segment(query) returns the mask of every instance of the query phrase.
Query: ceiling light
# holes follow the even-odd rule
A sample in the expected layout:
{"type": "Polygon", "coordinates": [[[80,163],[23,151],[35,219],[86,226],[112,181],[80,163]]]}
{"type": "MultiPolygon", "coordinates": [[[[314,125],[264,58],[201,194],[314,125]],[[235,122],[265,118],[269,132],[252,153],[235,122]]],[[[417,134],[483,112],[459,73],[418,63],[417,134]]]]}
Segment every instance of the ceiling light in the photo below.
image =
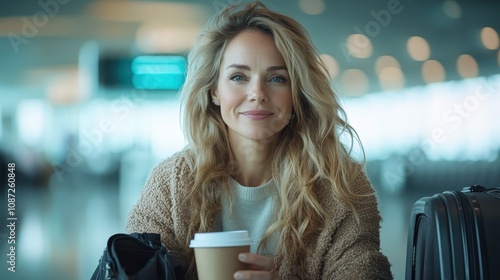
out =
{"type": "Polygon", "coordinates": [[[489,27],[484,27],[481,31],[481,40],[486,49],[495,50],[499,48],[499,36],[497,32],[493,28],[489,27]]]}
{"type": "Polygon", "coordinates": [[[497,57],[499,67],[500,65],[500,51],[499,49],[497,57]]]}
{"type": "Polygon", "coordinates": [[[341,82],[344,89],[348,95],[354,96],[358,96],[366,93],[369,87],[369,83],[367,75],[362,71],[358,69],[346,69],[341,75],[341,82]]]}
{"type": "Polygon", "coordinates": [[[464,54],[459,56],[457,60],[457,69],[459,73],[459,75],[463,78],[470,78],[477,77],[479,69],[478,70],[478,65],[476,61],[472,56],[467,54],[464,54]]]}
{"type": "Polygon", "coordinates": [[[322,54],[321,53],[320,58],[324,64],[327,69],[329,77],[333,79],[336,78],[339,72],[339,66],[337,62],[331,55],[326,54],[322,54]]]}
{"type": "Polygon", "coordinates": [[[177,53],[187,51],[192,47],[196,33],[200,30],[200,26],[193,24],[186,24],[182,26],[174,26],[157,23],[145,23],[137,29],[136,39],[138,47],[145,53],[177,53]]]}
{"type": "Polygon", "coordinates": [[[445,80],[446,76],[445,70],[441,63],[435,60],[428,60],[423,63],[422,68],[422,76],[425,82],[428,83],[442,82],[445,80]]]}
{"type": "Polygon", "coordinates": [[[325,4],[323,0],[300,0],[299,3],[300,9],[305,13],[309,15],[318,15],[324,12],[325,8],[325,4]]]}
{"type": "Polygon", "coordinates": [[[403,71],[398,67],[390,66],[389,67],[385,67],[381,69],[381,70],[378,74],[380,84],[383,89],[388,90],[401,89],[403,88],[405,83],[403,71]]]}
{"type": "Polygon", "coordinates": [[[396,59],[393,57],[388,55],[384,55],[377,58],[375,64],[375,69],[376,73],[380,75],[381,70],[387,67],[393,67],[400,68],[400,64],[397,59],[396,59]]]}
{"type": "Polygon", "coordinates": [[[443,10],[446,15],[451,18],[456,19],[461,18],[462,14],[462,10],[460,5],[455,1],[448,0],[443,2],[443,10]]]}
{"type": "Polygon", "coordinates": [[[408,39],[407,44],[407,50],[411,58],[417,61],[424,61],[429,59],[430,55],[430,49],[429,45],[425,39],[419,36],[413,36],[408,39]]]}
{"type": "Polygon", "coordinates": [[[109,0],[107,1],[95,1],[89,5],[88,13],[93,16],[109,21],[130,22],[144,22],[159,21],[166,24],[180,25],[185,23],[196,22],[202,22],[207,16],[206,11],[199,5],[177,2],[168,2],[140,1],[129,1],[109,0]]]}
{"type": "Polygon", "coordinates": [[[351,56],[358,58],[367,58],[371,56],[373,48],[372,45],[371,40],[366,36],[362,34],[351,34],[347,39],[347,44],[346,46],[351,56]]]}

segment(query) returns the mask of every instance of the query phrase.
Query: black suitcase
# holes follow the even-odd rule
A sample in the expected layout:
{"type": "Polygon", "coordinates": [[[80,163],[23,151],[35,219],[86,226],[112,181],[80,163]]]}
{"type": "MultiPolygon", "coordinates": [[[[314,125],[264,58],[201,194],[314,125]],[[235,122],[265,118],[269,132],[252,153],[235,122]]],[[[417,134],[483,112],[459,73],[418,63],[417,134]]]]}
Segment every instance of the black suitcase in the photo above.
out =
{"type": "Polygon", "coordinates": [[[408,233],[406,273],[406,280],[421,279],[500,279],[500,188],[486,189],[480,186],[476,185],[465,188],[461,191],[448,191],[419,199],[412,208],[408,233]]]}

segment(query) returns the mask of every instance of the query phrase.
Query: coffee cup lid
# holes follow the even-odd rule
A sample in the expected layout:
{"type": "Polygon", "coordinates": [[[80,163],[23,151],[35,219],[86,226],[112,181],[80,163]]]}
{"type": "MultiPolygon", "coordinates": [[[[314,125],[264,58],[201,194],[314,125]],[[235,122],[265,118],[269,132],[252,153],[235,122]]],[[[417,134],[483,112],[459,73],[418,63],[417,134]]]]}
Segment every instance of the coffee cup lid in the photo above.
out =
{"type": "Polygon", "coordinates": [[[230,247],[251,245],[252,241],[248,234],[248,231],[244,230],[239,230],[237,231],[214,232],[202,233],[195,233],[194,237],[191,241],[189,247],[194,248],[222,247],[230,247]]]}

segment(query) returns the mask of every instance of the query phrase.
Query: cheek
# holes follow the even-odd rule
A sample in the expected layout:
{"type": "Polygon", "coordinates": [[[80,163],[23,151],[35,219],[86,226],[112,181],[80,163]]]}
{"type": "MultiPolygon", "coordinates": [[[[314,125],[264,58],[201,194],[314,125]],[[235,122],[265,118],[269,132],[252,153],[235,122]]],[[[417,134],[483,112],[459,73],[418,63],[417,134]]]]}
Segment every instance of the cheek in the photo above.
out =
{"type": "Polygon", "coordinates": [[[229,94],[227,95],[221,95],[221,106],[223,110],[230,109],[237,106],[239,103],[238,97],[234,95],[229,94]]]}
{"type": "Polygon", "coordinates": [[[293,110],[293,101],[291,95],[291,94],[287,95],[283,95],[281,99],[280,97],[279,103],[281,106],[283,111],[289,114],[291,114],[293,110]]]}
{"type": "Polygon", "coordinates": [[[219,97],[221,102],[221,107],[225,108],[226,107],[235,107],[242,103],[242,102],[245,98],[245,96],[240,92],[236,89],[229,86],[222,86],[224,87],[220,87],[219,93],[219,97]]]}

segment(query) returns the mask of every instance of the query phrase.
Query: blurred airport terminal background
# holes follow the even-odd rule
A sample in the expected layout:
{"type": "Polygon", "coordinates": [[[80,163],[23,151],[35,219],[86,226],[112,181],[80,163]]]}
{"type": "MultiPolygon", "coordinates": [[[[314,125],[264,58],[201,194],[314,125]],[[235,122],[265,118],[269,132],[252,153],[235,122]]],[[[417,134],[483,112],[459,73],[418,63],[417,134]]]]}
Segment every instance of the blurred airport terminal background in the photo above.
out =
{"type": "MultiPolygon", "coordinates": [[[[0,222],[0,279],[90,279],[109,236],[123,231],[128,212],[138,197],[142,186],[153,166],[185,146],[181,125],[177,88],[183,84],[186,55],[205,20],[228,5],[250,1],[232,0],[147,1],[135,0],[24,0],[2,2],[0,6],[0,222]],[[15,206],[8,198],[8,179],[15,172],[15,206]],[[9,271],[10,245],[11,238],[15,238],[15,272],[9,271]],[[10,218],[15,217],[15,231],[9,228],[10,218]],[[15,170],[9,170],[8,163],[15,163],[15,170]]],[[[379,198],[383,222],[381,230],[381,247],[391,262],[395,279],[404,279],[407,231],[411,207],[418,198],[475,184],[491,187],[500,187],[500,17],[500,2],[489,0],[474,1],[386,0],[382,1],[272,0],[263,1],[271,8],[295,18],[305,26],[329,70],[333,86],[340,92],[349,121],[358,132],[365,149],[368,173],[379,198]]]]}

